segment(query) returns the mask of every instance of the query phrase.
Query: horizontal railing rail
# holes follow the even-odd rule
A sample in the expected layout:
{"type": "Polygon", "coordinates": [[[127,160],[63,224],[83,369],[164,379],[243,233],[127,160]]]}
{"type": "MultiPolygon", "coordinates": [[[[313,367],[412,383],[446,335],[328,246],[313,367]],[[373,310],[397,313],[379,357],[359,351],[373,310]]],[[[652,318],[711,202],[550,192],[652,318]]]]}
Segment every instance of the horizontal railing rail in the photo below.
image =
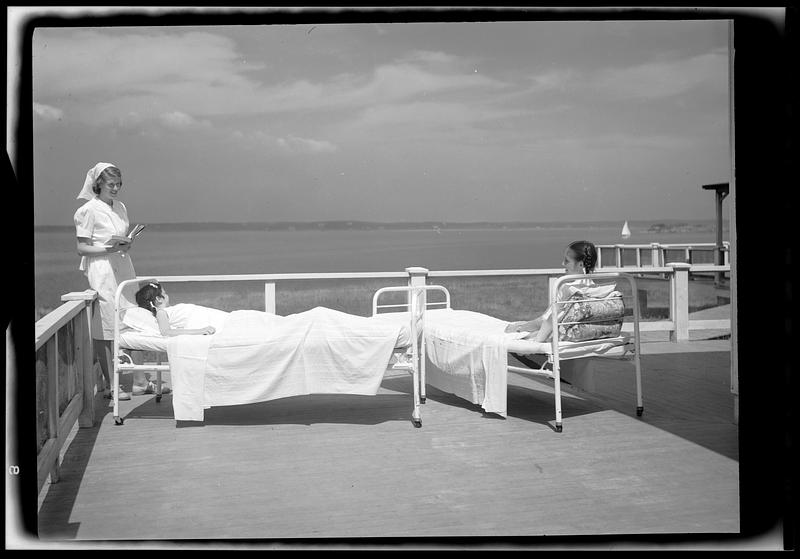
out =
{"type": "Polygon", "coordinates": [[[35,325],[35,349],[38,350],[51,339],[52,339],[57,332],[85,309],[85,304],[80,301],[70,301],[63,304],[50,313],[40,319],[35,325]]]}
{"type": "Polygon", "coordinates": [[[404,272],[332,272],[328,273],[282,273],[260,274],[214,275],[195,275],[179,276],[161,275],[141,279],[154,279],[165,282],[216,282],[239,281],[269,281],[292,280],[335,279],[371,279],[394,278],[407,278],[408,274],[404,272]]]}

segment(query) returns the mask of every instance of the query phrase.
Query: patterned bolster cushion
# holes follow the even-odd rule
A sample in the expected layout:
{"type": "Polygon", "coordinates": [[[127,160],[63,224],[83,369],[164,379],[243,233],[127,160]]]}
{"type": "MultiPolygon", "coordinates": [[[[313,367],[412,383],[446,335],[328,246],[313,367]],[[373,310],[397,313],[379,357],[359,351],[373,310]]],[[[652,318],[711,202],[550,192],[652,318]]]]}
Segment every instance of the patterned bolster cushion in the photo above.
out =
{"type": "Polygon", "coordinates": [[[577,324],[567,324],[559,326],[559,341],[582,341],[615,337],[620,335],[625,310],[623,300],[619,291],[613,291],[604,300],[590,301],[585,301],[583,293],[576,293],[568,299],[576,302],[564,306],[566,311],[563,317],[559,322],[580,322],[577,324]]]}

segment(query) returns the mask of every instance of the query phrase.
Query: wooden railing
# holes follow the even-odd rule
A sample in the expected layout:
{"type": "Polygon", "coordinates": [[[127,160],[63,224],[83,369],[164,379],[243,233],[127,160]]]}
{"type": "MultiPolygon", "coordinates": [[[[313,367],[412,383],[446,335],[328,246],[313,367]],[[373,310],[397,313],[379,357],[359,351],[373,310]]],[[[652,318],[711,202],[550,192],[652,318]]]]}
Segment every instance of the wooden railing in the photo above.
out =
{"type": "MultiPolygon", "coordinates": [[[[646,267],[602,268],[607,272],[618,272],[650,274],[659,274],[667,277],[670,282],[669,316],[667,320],[640,322],[640,328],[643,332],[650,331],[669,332],[670,341],[689,341],[689,330],[730,329],[730,319],[689,320],[689,273],[721,273],[730,272],[730,266],[702,265],[691,265],[681,262],[656,267],[646,267]]],[[[492,276],[546,276],[551,288],[557,277],[564,275],[564,269],[530,269],[528,270],[473,270],[451,271],[430,271],[426,276],[430,278],[492,276]]],[[[627,322],[622,328],[631,328],[627,322]]],[[[457,306],[459,302],[453,302],[457,306]]]]}
{"type": "Polygon", "coordinates": [[[93,346],[91,334],[91,307],[96,295],[93,290],[77,293],[70,293],[60,297],[65,303],[35,323],[37,415],[37,433],[39,448],[37,458],[38,488],[40,492],[49,475],[52,482],[58,482],[60,467],[60,453],[65,441],[76,421],[80,427],[92,427],[94,420],[94,397],[96,385],[94,371],[93,346]]]}
{"type": "Polygon", "coordinates": [[[723,242],[723,246],[719,249],[715,243],[667,244],[654,242],[646,244],[615,244],[597,245],[598,255],[597,268],[663,267],[672,261],[678,260],[676,253],[681,255],[685,263],[692,264],[711,264],[729,266],[730,262],[729,258],[730,246],[728,242],[723,242]],[[711,262],[695,262],[694,257],[699,253],[711,254],[711,262]],[[633,254],[635,261],[627,266],[625,255],[633,254]],[[715,260],[714,253],[719,250],[722,256],[719,260],[715,260]]]}
{"type": "MultiPolygon", "coordinates": [[[[65,440],[77,420],[80,428],[91,427],[95,418],[93,404],[96,385],[91,334],[91,305],[97,295],[93,290],[63,295],[64,304],[36,322],[37,398],[39,402],[40,447],[37,464],[40,491],[49,474],[52,483],[58,481],[60,452],[65,440]]],[[[458,270],[454,271],[432,271],[413,266],[404,272],[366,273],[318,273],[172,276],[145,277],[163,282],[215,282],[264,281],[264,311],[275,313],[276,306],[276,284],[282,280],[404,279],[411,285],[419,286],[440,278],[507,276],[547,277],[550,289],[558,277],[564,275],[564,269],[458,270]]],[[[689,274],[696,272],[730,272],[730,265],[692,265],[679,262],[661,266],[612,268],[604,267],[604,271],[665,275],[670,281],[669,319],[639,322],[641,331],[667,331],[672,341],[689,340],[689,330],[708,329],[730,329],[730,319],[710,320],[689,320],[689,274]]]]}

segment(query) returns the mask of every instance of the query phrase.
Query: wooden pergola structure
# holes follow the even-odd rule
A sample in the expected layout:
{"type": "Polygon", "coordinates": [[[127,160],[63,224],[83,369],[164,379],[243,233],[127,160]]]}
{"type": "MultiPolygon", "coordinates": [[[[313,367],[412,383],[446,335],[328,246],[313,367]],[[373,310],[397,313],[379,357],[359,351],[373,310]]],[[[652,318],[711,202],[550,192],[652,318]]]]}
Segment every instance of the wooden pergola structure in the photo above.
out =
{"type": "MultiPolygon", "coordinates": [[[[724,264],[724,259],[723,252],[724,248],[723,243],[723,229],[722,206],[723,201],[728,195],[730,190],[729,183],[718,183],[702,185],[703,190],[714,190],[716,194],[716,247],[714,264],[719,265],[724,264]]],[[[723,280],[723,274],[719,272],[716,275],[715,282],[718,286],[723,280]]]]}

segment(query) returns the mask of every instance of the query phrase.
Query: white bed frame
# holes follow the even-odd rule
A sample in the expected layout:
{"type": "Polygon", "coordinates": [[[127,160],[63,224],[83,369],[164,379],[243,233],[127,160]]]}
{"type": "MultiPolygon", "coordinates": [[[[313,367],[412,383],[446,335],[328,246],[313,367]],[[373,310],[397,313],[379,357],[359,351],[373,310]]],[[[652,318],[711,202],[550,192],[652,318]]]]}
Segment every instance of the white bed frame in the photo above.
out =
{"type": "MultiPolygon", "coordinates": [[[[558,278],[552,283],[549,294],[551,311],[552,329],[551,341],[546,344],[522,340],[515,340],[507,344],[507,350],[512,353],[545,356],[546,360],[539,369],[524,367],[508,366],[508,371],[546,377],[554,381],[555,411],[555,430],[561,433],[563,429],[561,399],[561,362],[569,360],[602,358],[633,359],[635,368],[636,396],[636,415],[641,416],[643,412],[640,355],[640,310],[635,277],[627,273],[615,272],[565,275],[558,278]],[[558,312],[559,306],[576,302],[556,300],[559,288],[564,283],[583,279],[605,279],[626,280],[631,287],[633,304],[633,334],[621,333],[619,337],[575,342],[558,341],[559,325],[575,324],[575,322],[559,322],[558,312]],[[591,353],[592,348],[608,348],[609,344],[614,347],[600,353],[591,353]],[[580,355],[570,355],[570,350],[581,349],[580,355]]],[[[608,300],[587,298],[583,301],[608,300]]]]}
{"type": "MultiPolygon", "coordinates": [[[[411,374],[413,379],[413,401],[412,422],[417,429],[422,426],[420,404],[425,402],[425,346],[422,334],[424,326],[424,311],[430,306],[449,305],[449,295],[443,287],[422,285],[423,286],[396,286],[380,288],[374,293],[372,308],[373,316],[379,314],[380,310],[390,308],[405,308],[408,315],[411,343],[408,347],[396,348],[393,354],[394,360],[386,370],[405,370],[411,374]],[[379,304],[380,297],[390,292],[406,292],[408,295],[404,304],[379,304]],[[427,293],[432,289],[446,292],[446,301],[427,303],[427,293]]],[[[116,291],[114,303],[113,376],[112,381],[113,413],[115,425],[123,425],[124,421],[119,412],[119,397],[120,375],[137,371],[157,372],[155,402],[160,402],[162,398],[162,372],[171,370],[169,364],[160,362],[156,364],[136,364],[126,350],[140,351],[136,348],[122,348],[120,340],[121,310],[120,304],[122,293],[129,284],[139,284],[150,281],[159,282],[158,277],[139,277],[121,282],[116,291]]]]}

